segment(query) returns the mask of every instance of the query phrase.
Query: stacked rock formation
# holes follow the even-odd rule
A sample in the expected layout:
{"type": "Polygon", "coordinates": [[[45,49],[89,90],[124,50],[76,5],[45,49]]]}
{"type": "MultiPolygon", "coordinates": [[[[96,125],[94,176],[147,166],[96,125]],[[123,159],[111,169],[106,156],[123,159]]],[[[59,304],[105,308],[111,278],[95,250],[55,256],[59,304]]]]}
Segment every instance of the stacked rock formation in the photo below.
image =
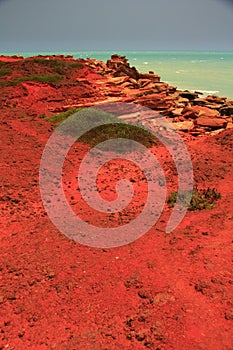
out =
{"type": "Polygon", "coordinates": [[[100,61],[88,59],[86,64],[89,64],[103,75],[107,77],[108,81],[107,86],[110,90],[105,92],[106,96],[119,96],[121,101],[126,102],[135,102],[154,110],[157,111],[168,118],[178,130],[188,132],[193,135],[199,135],[205,133],[217,133],[224,129],[233,127],[233,100],[224,97],[212,96],[203,97],[201,92],[191,92],[187,90],[183,91],[179,90],[175,87],[160,81],[160,77],[152,72],[145,74],[139,73],[134,66],[131,68],[125,56],[112,55],[111,59],[107,61],[107,64],[101,64],[100,61]]]}
{"type": "Polygon", "coordinates": [[[132,102],[149,108],[163,115],[173,124],[176,129],[194,136],[209,133],[218,133],[225,129],[233,127],[233,100],[225,97],[211,96],[204,97],[200,92],[182,91],[160,80],[160,77],[153,72],[145,73],[139,73],[135,67],[131,67],[126,57],[114,54],[106,63],[98,60],[89,58],[74,60],[72,56],[41,56],[24,59],[20,57],[0,57],[2,65],[7,64],[5,72],[13,70],[10,76],[2,76],[0,80],[2,91],[1,95],[3,107],[6,106],[6,111],[9,115],[9,105],[17,105],[17,111],[25,108],[30,115],[36,115],[41,108],[44,114],[49,115],[67,110],[71,108],[93,106],[111,102],[132,102]],[[34,76],[35,72],[43,76],[54,73],[54,66],[59,75],[60,82],[56,83],[41,84],[40,82],[34,82],[33,79],[18,81],[17,85],[11,84],[11,80],[15,77],[20,79],[25,76],[34,76]]]}

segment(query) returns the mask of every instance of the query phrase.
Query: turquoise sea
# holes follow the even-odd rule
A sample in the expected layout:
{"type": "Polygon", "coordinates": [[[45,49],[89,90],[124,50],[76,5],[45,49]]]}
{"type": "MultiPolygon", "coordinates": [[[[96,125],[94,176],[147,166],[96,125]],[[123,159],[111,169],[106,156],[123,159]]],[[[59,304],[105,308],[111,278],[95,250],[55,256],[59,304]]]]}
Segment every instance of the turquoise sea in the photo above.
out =
{"type": "Polygon", "coordinates": [[[20,52],[10,53],[10,55],[17,54],[27,57],[39,54],[43,55],[56,54],[72,55],[76,58],[80,57],[84,58],[89,57],[106,61],[113,53],[117,53],[121,55],[125,55],[129,60],[130,64],[134,66],[141,72],[147,72],[151,70],[161,76],[161,80],[182,89],[201,91],[204,95],[213,94],[225,97],[233,98],[233,51],[182,51],[119,51],[97,51],[43,52],[20,52]]]}

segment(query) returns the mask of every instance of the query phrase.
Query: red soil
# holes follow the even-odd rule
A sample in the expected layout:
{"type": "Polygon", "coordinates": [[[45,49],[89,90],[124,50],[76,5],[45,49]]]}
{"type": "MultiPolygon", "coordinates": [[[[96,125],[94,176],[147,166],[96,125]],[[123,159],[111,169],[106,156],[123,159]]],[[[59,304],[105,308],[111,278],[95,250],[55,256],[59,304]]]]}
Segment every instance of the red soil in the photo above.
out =
{"type": "MultiPolygon", "coordinates": [[[[214,136],[204,136],[197,138],[185,135],[184,139],[192,157],[196,184],[201,188],[216,187],[222,196],[213,209],[188,212],[179,227],[169,235],[164,232],[171,210],[166,206],[158,223],[143,237],[128,245],[112,249],[101,249],[86,247],[72,241],[58,231],[45,212],[40,196],[38,183],[40,159],[45,145],[52,131],[50,122],[39,118],[39,114],[52,115],[47,106],[56,109],[68,95],[68,87],[57,89],[51,85],[23,83],[16,86],[4,89],[0,127],[1,139],[1,167],[0,182],[1,190],[0,205],[2,216],[1,225],[0,256],[0,349],[81,349],[93,350],[116,349],[159,349],[163,350],[194,349],[231,350],[233,346],[232,323],[233,319],[232,230],[232,204],[233,128],[214,136]],[[47,103],[48,96],[58,99],[47,103]]],[[[75,163],[65,162],[64,186],[67,197],[76,210],[80,211],[79,193],[74,191],[76,184],[74,171],[88,148],[86,145],[78,144],[78,161],[75,157],[75,148],[70,151],[70,159],[75,163]]],[[[175,187],[176,179],[171,159],[165,157],[161,148],[153,148],[166,174],[169,190],[175,187]]],[[[100,173],[100,189],[104,198],[113,198],[111,193],[115,175],[111,172],[111,178],[100,173]]],[[[142,202],[147,184],[138,178],[135,187],[142,202]]],[[[140,175],[134,168],[128,165],[127,176],[131,177],[140,175]]],[[[86,216],[95,221],[101,220],[86,208],[86,216]]],[[[81,95],[82,89],[78,91],[70,88],[70,92],[76,95],[72,102],[81,95]]],[[[106,173],[110,172],[115,163],[110,163],[106,173]]]]}

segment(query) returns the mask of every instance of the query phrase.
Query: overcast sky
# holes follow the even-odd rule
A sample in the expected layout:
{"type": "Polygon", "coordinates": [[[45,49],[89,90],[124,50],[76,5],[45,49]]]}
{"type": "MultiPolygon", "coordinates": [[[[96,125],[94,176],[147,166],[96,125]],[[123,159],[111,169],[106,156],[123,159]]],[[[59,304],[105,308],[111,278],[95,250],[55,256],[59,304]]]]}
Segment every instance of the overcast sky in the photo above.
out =
{"type": "Polygon", "coordinates": [[[0,52],[8,51],[12,52],[21,51],[56,51],[105,50],[229,50],[233,50],[233,1],[229,0],[65,0],[0,0],[0,52]]]}

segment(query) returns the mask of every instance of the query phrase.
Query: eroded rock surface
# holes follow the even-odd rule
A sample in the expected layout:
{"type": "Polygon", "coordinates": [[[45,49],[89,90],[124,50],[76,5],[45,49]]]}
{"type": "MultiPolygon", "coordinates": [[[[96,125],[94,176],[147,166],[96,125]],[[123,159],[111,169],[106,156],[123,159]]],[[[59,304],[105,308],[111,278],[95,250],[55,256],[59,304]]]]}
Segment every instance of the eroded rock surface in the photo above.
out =
{"type": "Polygon", "coordinates": [[[98,60],[89,58],[74,60],[72,56],[41,56],[24,59],[18,56],[10,57],[1,56],[0,61],[2,72],[0,80],[1,86],[1,107],[5,113],[9,113],[9,106],[16,109],[16,113],[26,113],[34,117],[43,114],[49,116],[73,108],[94,106],[109,102],[132,102],[142,105],[160,113],[173,123],[178,130],[189,133],[195,136],[213,131],[232,128],[233,100],[224,97],[212,96],[203,97],[200,92],[181,91],[165,82],[160,82],[160,77],[153,72],[145,73],[139,73],[135,67],[131,67],[126,57],[114,54],[106,63],[98,60]]]}

